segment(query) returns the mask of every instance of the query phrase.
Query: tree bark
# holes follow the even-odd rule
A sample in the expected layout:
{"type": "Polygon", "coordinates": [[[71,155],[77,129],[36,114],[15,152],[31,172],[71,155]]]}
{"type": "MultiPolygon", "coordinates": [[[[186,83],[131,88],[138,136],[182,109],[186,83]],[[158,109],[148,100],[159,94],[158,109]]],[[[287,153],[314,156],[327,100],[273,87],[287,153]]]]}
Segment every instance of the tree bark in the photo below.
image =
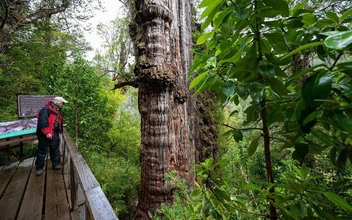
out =
{"type": "Polygon", "coordinates": [[[135,5],[137,13],[135,20],[138,29],[136,38],[137,60],[135,72],[137,78],[139,111],[141,115],[141,144],[140,148],[141,172],[141,191],[135,214],[135,219],[150,219],[147,213],[152,212],[159,208],[161,204],[172,204],[174,197],[174,188],[172,182],[166,179],[166,175],[171,171],[175,172],[178,177],[185,178],[188,185],[192,187],[196,176],[190,172],[193,168],[195,143],[190,136],[196,133],[195,129],[189,127],[190,120],[195,120],[191,116],[190,110],[195,107],[194,102],[190,100],[189,94],[186,83],[186,74],[191,62],[190,48],[191,44],[191,5],[189,0],[136,0],[135,5]]]}

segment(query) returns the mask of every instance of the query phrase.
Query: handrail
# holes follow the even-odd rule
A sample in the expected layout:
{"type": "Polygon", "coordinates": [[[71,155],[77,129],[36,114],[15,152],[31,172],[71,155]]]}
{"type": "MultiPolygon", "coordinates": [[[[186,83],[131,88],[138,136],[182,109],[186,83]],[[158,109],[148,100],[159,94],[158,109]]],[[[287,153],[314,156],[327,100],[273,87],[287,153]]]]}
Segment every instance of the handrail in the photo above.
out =
{"type": "Polygon", "coordinates": [[[70,194],[70,199],[69,197],[71,211],[76,212],[78,219],[107,220],[118,220],[111,205],[108,200],[95,177],[86,163],[82,155],[81,155],[69,134],[64,129],[63,137],[61,142],[63,151],[63,159],[64,170],[69,174],[64,175],[66,187],[70,194]]]}

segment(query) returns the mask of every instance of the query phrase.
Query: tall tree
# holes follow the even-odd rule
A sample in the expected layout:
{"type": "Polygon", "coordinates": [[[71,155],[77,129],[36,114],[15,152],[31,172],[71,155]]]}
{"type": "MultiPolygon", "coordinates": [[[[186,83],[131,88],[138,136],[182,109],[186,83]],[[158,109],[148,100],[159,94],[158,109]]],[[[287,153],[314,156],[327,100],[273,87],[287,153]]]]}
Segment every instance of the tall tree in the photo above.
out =
{"type": "Polygon", "coordinates": [[[105,75],[109,74],[112,78],[115,83],[114,89],[118,89],[122,87],[127,86],[137,87],[133,70],[135,62],[134,55],[133,44],[129,35],[128,25],[129,21],[124,18],[116,18],[116,19],[107,24],[98,24],[98,31],[99,35],[103,39],[103,43],[104,53],[99,52],[99,54],[94,57],[95,64],[101,75],[105,75]]]}
{"type": "MultiPolygon", "coordinates": [[[[0,53],[4,53],[8,48],[14,35],[22,28],[27,26],[41,19],[46,18],[59,13],[66,12],[65,16],[71,17],[75,17],[79,19],[85,19],[93,14],[88,12],[92,7],[90,6],[95,0],[82,1],[78,0],[61,0],[57,1],[35,0],[0,0],[0,53]],[[80,8],[86,8],[83,12],[78,9],[80,8]],[[76,6],[78,7],[71,7],[76,6]]],[[[63,23],[68,22],[65,19],[63,23]]]]}
{"type": "Polygon", "coordinates": [[[137,53],[135,72],[137,78],[138,88],[139,111],[141,115],[141,145],[140,149],[141,169],[141,191],[135,214],[135,219],[149,219],[147,212],[156,210],[162,204],[172,204],[174,188],[171,181],[166,179],[167,174],[172,171],[182,178],[191,186],[194,180],[194,176],[191,172],[194,160],[194,143],[190,139],[190,119],[189,115],[192,110],[193,103],[189,100],[189,95],[186,84],[186,74],[191,62],[190,48],[191,44],[191,3],[187,0],[180,0],[176,1],[170,0],[135,0],[133,3],[136,11],[134,24],[137,32],[133,37],[136,47],[137,53]]]}

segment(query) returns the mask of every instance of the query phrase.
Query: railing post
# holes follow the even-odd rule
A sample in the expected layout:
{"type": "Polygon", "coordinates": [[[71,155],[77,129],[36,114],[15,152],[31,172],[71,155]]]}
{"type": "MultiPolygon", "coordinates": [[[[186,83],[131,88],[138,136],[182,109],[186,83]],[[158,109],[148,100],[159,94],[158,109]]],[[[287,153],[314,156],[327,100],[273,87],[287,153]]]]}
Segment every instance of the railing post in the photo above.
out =
{"type": "Polygon", "coordinates": [[[78,183],[76,183],[74,167],[72,165],[73,162],[71,157],[70,159],[70,165],[71,163],[70,170],[70,181],[71,195],[71,199],[72,207],[71,207],[73,211],[77,211],[78,209],[77,195],[78,187],[78,183]]]}
{"type": "MultiPolygon", "coordinates": [[[[21,140],[20,145],[20,162],[23,162],[24,158],[23,160],[23,143],[21,140]]],[[[22,136],[19,137],[20,139],[24,137],[22,136]]]]}
{"type": "MultiPolygon", "coordinates": [[[[10,165],[11,163],[10,149],[10,145],[7,145],[6,147],[7,161],[7,165],[10,165]]],[[[7,141],[9,141],[8,137],[6,140],[7,141]]]]}
{"type": "Polygon", "coordinates": [[[64,129],[65,154],[67,157],[67,161],[69,173],[69,185],[71,192],[70,196],[72,207],[70,207],[76,215],[78,219],[87,220],[118,220],[114,211],[100,186],[100,185],[87,165],[83,157],[80,153],[77,146],[74,143],[72,139],[64,129]]]}

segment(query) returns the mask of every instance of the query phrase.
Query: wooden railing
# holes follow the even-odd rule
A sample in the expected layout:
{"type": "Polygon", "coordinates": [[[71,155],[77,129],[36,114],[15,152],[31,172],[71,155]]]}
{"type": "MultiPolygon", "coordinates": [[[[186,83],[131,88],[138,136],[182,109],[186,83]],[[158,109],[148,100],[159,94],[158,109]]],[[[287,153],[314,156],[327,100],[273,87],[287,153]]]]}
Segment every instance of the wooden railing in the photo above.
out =
{"type": "Polygon", "coordinates": [[[15,138],[17,139],[12,139],[10,140],[9,138],[0,141],[0,151],[6,151],[7,163],[5,164],[10,164],[11,162],[11,158],[10,160],[11,154],[10,150],[16,148],[20,147],[20,160],[22,163],[23,159],[23,148],[26,146],[32,145],[37,143],[37,136],[35,135],[31,135],[33,136],[25,136],[27,137],[19,136],[15,138]]]}
{"type": "Polygon", "coordinates": [[[115,214],[114,211],[95,177],[86,163],[67,131],[64,131],[61,146],[63,158],[63,170],[65,183],[67,191],[68,191],[70,207],[71,211],[76,212],[78,219],[109,220],[118,219],[115,214]]]}

